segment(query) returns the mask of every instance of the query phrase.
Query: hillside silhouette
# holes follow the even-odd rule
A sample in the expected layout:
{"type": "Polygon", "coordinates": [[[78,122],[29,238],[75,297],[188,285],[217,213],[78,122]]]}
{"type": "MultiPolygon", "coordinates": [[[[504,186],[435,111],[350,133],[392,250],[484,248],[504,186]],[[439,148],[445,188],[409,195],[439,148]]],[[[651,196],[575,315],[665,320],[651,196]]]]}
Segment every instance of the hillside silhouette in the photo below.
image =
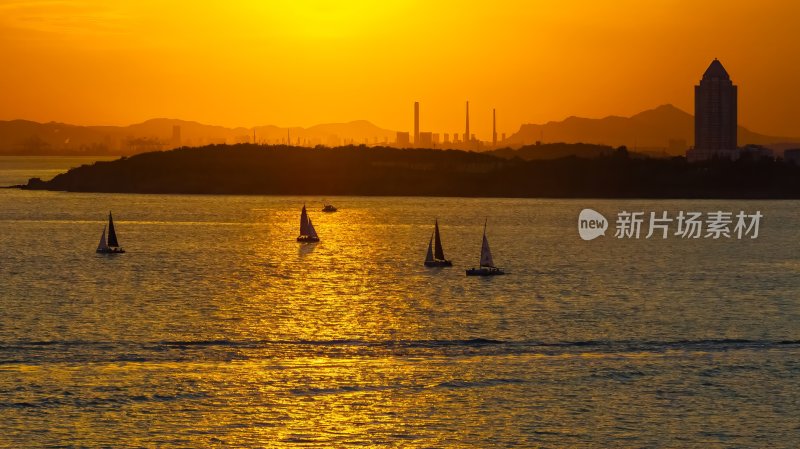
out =
{"type": "Polygon", "coordinates": [[[450,150],[403,150],[381,147],[300,148],[283,146],[218,145],[201,148],[146,153],[127,158],[75,168],[47,182],[32,178],[24,188],[35,190],[51,190],[83,192],[222,194],[434,196],[600,198],[800,198],[800,167],[782,161],[741,159],[737,161],[717,160],[690,164],[683,158],[656,159],[631,157],[625,148],[618,148],[611,154],[593,158],[570,157],[548,160],[505,159],[487,154],[450,150]]]}
{"type": "MultiPolygon", "coordinates": [[[[275,145],[280,144],[309,147],[321,145],[330,147],[364,144],[374,146],[392,144],[396,138],[396,131],[381,128],[365,120],[315,125],[307,128],[296,127],[258,126],[253,128],[213,126],[191,121],[159,118],[128,126],[79,126],[54,122],[40,123],[23,120],[0,121],[0,155],[127,155],[164,150],[185,146],[198,147],[213,144],[254,143],[275,145]],[[180,142],[173,141],[172,135],[174,126],[180,127],[180,142]]],[[[556,142],[611,147],[626,146],[635,152],[657,157],[682,156],[693,143],[694,117],[669,104],[628,117],[612,116],[600,119],[573,117],[544,124],[525,124],[515,133],[500,143],[499,147],[518,148],[532,146],[538,141],[552,145],[556,142]]],[[[777,137],[760,134],[739,127],[739,145],[754,144],[767,146],[780,156],[785,149],[800,147],[800,137],[777,137]]],[[[538,159],[543,149],[552,152],[547,158],[565,156],[573,150],[583,151],[582,157],[595,150],[572,148],[563,151],[551,146],[526,153],[530,157],[538,159]]],[[[474,148],[489,148],[485,145],[474,148]]]]}
{"type": "Polygon", "coordinates": [[[55,122],[41,123],[24,120],[0,121],[0,155],[131,155],[144,152],[169,149],[181,146],[202,146],[210,144],[241,143],[252,143],[253,136],[260,143],[285,143],[291,137],[292,144],[337,146],[347,143],[376,143],[394,140],[396,133],[379,127],[365,120],[317,125],[308,128],[267,126],[228,128],[220,126],[207,125],[191,121],[159,118],[127,126],[78,126],[55,122]],[[172,136],[174,126],[180,126],[181,141],[173,142],[172,136]]]}
{"type": "MultiPolygon", "coordinates": [[[[623,146],[633,149],[657,153],[662,151],[669,156],[681,156],[694,142],[694,116],[668,104],[642,112],[630,117],[611,116],[599,119],[570,117],[562,121],[552,121],[545,124],[525,124],[516,132],[503,141],[503,145],[515,147],[533,144],[538,141],[547,142],[586,143],[605,145],[614,147],[623,146]]],[[[740,145],[754,144],[772,147],[780,152],[787,147],[796,147],[800,137],[780,137],[758,134],[739,125],[738,138],[740,145]],[[796,145],[783,145],[792,142],[796,145]]]]}

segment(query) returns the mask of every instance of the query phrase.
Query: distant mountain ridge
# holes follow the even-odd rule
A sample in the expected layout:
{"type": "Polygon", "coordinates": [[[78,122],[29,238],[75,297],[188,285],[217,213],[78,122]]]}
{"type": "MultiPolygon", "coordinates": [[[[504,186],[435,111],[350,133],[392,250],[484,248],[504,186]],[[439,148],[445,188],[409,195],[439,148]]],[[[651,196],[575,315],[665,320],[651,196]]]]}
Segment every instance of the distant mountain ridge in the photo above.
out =
{"type": "MultiPolygon", "coordinates": [[[[503,145],[514,147],[534,144],[538,141],[545,142],[584,143],[610,146],[614,147],[625,146],[632,150],[647,151],[663,151],[669,155],[684,155],[686,150],[694,144],[694,116],[670,104],[666,104],[637,114],[630,117],[610,116],[599,119],[569,117],[562,121],[552,121],[545,124],[523,124],[518,131],[503,141],[503,145]]],[[[739,145],[752,144],[770,146],[782,151],[784,146],[800,146],[800,137],[778,137],[755,133],[739,125],[738,134],[739,145]]]]}
{"type": "Polygon", "coordinates": [[[345,144],[380,143],[393,141],[396,135],[394,131],[383,129],[365,120],[360,120],[344,123],[319,124],[308,128],[296,127],[260,126],[252,128],[231,128],[175,119],[157,118],[127,126],[80,126],[54,122],[44,123],[22,120],[0,121],[0,155],[61,155],[66,154],[109,155],[129,155],[149,151],[174,148],[180,146],[200,146],[210,144],[253,143],[284,144],[290,139],[292,144],[309,146],[320,145],[336,146],[345,144]],[[174,126],[180,127],[180,140],[173,139],[174,126]]]}
{"type": "MultiPolygon", "coordinates": [[[[295,146],[331,146],[369,144],[392,144],[396,138],[396,131],[381,128],[366,120],[315,125],[307,128],[268,126],[229,128],[176,119],[157,118],[127,126],[80,126],[54,122],[42,123],[24,120],[0,121],[0,155],[128,155],[183,146],[198,146],[217,144],[255,143],[266,144],[291,144],[295,146]],[[173,139],[174,126],[180,127],[180,140],[173,139]]],[[[633,152],[666,156],[684,155],[686,150],[693,145],[694,131],[694,120],[692,115],[668,104],[628,117],[610,116],[599,119],[570,117],[562,121],[553,121],[543,124],[523,124],[518,131],[499,143],[499,147],[521,148],[533,145],[538,141],[550,144],[564,143],[571,144],[579,143],[616,148],[625,145],[633,152]]],[[[739,126],[739,145],[756,144],[771,147],[780,155],[784,149],[800,147],[800,137],[777,137],[756,133],[739,126]]],[[[551,147],[528,150],[526,158],[543,158],[536,152],[547,149],[550,155],[563,155],[575,150],[551,147]]],[[[581,149],[585,154],[608,153],[605,149],[581,149]]]]}

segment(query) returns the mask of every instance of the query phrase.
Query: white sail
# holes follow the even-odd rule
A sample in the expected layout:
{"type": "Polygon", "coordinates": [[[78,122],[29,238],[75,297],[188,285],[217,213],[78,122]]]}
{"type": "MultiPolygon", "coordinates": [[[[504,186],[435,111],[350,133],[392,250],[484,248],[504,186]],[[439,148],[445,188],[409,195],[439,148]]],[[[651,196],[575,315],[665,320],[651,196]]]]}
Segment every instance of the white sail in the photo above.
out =
{"type": "Polygon", "coordinates": [[[108,249],[108,247],[106,239],[106,226],[104,226],[101,236],[99,244],[97,250],[100,251],[104,251],[108,249]]]}
{"type": "Polygon", "coordinates": [[[426,257],[425,262],[433,262],[434,260],[432,247],[433,237],[430,238],[429,243],[427,250],[427,254],[426,257]]]}
{"type": "Polygon", "coordinates": [[[318,236],[312,223],[309,217],[308,222],[308,233],[307,235],[312,238],[318,238],[318,236]]]}
{"type": "Polygon", "coordinates": [[[493,259],[485,233],[484,232],[481,251],[480,266],[490,267],[494,267],[493,259]]]}

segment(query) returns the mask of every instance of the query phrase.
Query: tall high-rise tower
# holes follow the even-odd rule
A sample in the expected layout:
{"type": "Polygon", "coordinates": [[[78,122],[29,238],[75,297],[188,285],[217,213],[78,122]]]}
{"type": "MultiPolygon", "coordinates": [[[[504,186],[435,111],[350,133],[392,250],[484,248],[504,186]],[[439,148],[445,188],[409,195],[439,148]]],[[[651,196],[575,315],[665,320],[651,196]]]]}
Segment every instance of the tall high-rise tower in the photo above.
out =
{"type": "Polygon", "coordinates": [[[419,102],[415,102],[414,105],[414,145],[419,147],[420,140],[419,117],[419,102]]]}
{"type": "Polygon", "coordinates": [[[719,60],[714,59],[705,72],[699,85],[695,86],[695,143],[693,153],[687,155],[691,159],[697,160],[710,158],[715,156],[722,157],[735,157],[737,146],[737,101],[738,87],[732,83],[729,75],[719,60]]]}
{"type": "Polygon", "coordinates": [[[466,128],[464,136],[464,142],[469,142],[470,140],[470,129],[469,108],[469,101],[467,101],[466,104],[466,128]]]}

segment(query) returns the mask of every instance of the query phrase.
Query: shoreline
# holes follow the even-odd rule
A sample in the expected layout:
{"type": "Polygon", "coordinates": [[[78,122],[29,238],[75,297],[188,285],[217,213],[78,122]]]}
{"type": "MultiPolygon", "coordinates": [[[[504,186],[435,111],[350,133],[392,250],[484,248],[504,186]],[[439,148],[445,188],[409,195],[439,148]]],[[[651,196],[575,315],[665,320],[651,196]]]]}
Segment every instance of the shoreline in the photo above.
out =
{"type": "Polygon", "coordinates": [[[389,198],[476,199],[517,200],[523,199],[538,200],[589,200],[662,201],[687,200],[702,201],[800,201],[800,195],[795,196],[657,196],[646,197],[642,196],[540,196],[469,196],[447,195],[411,195],[407,194],[387,195],[377,194],[373,195],[365,194],[337,194],[315,193],[195,193],[163,192],[128,192],[106,191],[80,191],[41,189],[31,189],[24,185],[13,185],[11,186],[0,186],[0,189],[11,190],[38,191],[59,193],[92,194],[139,195],[155,196],[159,195],[172,196],[230,196],[253,197],[257,196],[272,197],[306,197],[345,198],[349,197],[360,198],[389,198]]]}
{"type": "Polygon", "coordinates": [[[800,199],[800,167],[788,162],[768,159],[713,160],[689,163],[685,158],[653,159],[629,155],[623,147],[608,155],[588,158],[573,156],[554,159],[530,160],[454,150],[345,147],[332,148],[266,147],[243,144],[228,146],[214,146],[147,153],[75,167],[47,181],[32,177],[27,183],[2,187],[11,189],[95,193],[303,196],[321,196],[481,198],[592,199],[628,199],[785,200],[800,199]]]}

